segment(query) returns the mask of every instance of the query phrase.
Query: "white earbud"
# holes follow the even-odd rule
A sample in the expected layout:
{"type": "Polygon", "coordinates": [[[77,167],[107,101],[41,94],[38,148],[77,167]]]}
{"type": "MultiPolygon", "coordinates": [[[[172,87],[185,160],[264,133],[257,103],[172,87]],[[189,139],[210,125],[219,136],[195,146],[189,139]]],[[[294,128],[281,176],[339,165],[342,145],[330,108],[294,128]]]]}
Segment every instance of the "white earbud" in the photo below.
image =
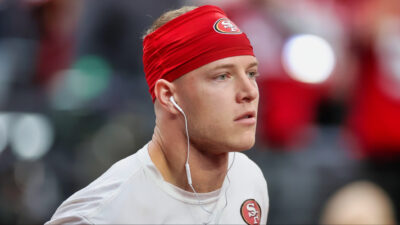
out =
{"type": "Polygon", "coordinates": [[[181,113],[185,115],[183,111],[180,107],[175,101],[173,95],[172,97],[171,95],[170,100],[173,104],[181,113]]]}

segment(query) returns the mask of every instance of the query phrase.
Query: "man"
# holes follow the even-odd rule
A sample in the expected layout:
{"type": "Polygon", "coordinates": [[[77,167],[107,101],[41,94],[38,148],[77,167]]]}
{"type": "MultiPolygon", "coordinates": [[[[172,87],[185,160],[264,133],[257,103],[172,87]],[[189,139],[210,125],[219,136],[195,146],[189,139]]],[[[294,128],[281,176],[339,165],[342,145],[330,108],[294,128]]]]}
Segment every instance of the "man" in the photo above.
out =
{"type": "Polygon", "coordinates": [[[99,178],[67,199],[58,209],[48,224],[72,223],[77,224],[209,224],[266,224],[269,204],[267,186],[261,171],[255,164],[243,154],[236,152],[250,149],[255,143],[256,120],[259,96],[256,80],[257,72],[257,61],[246,35],[232,22],[228,19],[222,10],[214,6],[186,7],[166,13],[157,20],[144,39],[143,57],[145,74],[154,103],[156,123],[152,140],[136,153],[116,163],[99,178]]]}

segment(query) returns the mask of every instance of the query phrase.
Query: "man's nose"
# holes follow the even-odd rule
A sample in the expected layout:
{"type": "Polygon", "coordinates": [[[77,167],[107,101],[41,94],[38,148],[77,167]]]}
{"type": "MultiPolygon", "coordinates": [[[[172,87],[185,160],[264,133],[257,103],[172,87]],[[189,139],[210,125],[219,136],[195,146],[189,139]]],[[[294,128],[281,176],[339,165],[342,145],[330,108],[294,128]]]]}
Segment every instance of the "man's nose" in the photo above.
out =
{"type": "Polygon", "coordinates": [[[259,92],[257,84],[254,78],[251,78],[246,74],[242,76],[239,76],[242,78],[238,79],[238,84],[237,101],[240,102],[251,102],[258,98],[259,94],[259,92]]]}

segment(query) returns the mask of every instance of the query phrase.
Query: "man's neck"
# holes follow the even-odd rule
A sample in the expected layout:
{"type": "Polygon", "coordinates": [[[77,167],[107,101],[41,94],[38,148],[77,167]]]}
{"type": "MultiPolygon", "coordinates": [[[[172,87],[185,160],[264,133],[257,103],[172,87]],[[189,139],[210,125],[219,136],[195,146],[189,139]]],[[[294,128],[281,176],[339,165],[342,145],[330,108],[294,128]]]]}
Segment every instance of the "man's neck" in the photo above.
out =
{"type": "MultiPolygon", "coordinates": [[[[164,180],[176,186],[188,191],[192,191],[188,183],[185,166],[187,155],[187,142],[183,138],[180,142],[176,140],[162,141],[166,140],[155,133],[148,147],[150,156],[151,159],[159,171],[163,175],[164,180]]],[[[197,148],[191,145],[190,150],[189,162],[192,181],[194,189],[199,193],[210,192],[221,188],[226,175],[228,164],[228,153],[224,153],[216,155],[197,148]]]]}

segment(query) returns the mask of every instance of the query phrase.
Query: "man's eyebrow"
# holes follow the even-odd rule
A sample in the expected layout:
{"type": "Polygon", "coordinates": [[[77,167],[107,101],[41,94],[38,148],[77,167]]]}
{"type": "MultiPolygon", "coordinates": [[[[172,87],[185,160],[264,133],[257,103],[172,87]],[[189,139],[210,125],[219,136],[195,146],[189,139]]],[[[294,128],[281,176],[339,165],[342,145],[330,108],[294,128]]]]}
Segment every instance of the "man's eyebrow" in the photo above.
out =
{"type": "Polygon", "coordinates": [[[258,66],[258,62],[256,62],[258,61],[254,62],[248,65],[248,69],[249,68],[253,67],[258,66]]]}
{"type": "MultiPolygon", "coordinates": [[[[214,70],[224,68],[230,68],[235,67],[235,64],[231,63],[228,63],[224,64],[218,65],[212,68],[212,70],[214,70]]],[[[252,68],[250,67],[258,66],[258,62],[254,62],[250,63],[248,66],[247,64],[247,68],[252,68]]]]}
{"type": "Polygon", "coordinates": [[[227,64],[223,64],[217,65],[211,69],[214,70],[224,68],[230,68],[235,67],[235,64],[231,63],[225,63],[227,64]]]}

